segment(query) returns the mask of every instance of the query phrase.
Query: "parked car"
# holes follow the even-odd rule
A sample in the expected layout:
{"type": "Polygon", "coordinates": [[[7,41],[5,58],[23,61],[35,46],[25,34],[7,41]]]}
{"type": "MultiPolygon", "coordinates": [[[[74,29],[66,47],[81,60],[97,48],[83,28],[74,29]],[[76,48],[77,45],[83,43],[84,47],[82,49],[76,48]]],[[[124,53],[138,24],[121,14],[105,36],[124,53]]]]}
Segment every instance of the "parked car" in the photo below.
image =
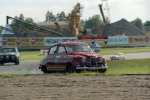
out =
{"type": "Polygon", "coordinates": [[[73,72],[79,72],[83,70],[95,70],[101,72],[105,72],[108,66],[107,65],[106,58],[105,60],[104,56],[103,56],[92,51],[89,45],[83,42],[61,42],[56,44],[51,47],[50,48],[46,57],[40,61],[39,65],[39,69],[45,73],[57,71],[61,71],[70,73],[73,72]]]}
{"type": "Polygon", "coordinates": [[[11,63],[12,62],[16,64],[14,65],[18,65],[20,61],[19,62],[20,56],[20,55],[17,47],[2,47],[0,54],[0,65],[4,65],[4,63],[11,63]]]}
{"type": "Polygon", "coordinates": [[[101,46],[96,43],[94,43],[91,45],[91,49],[96,52],[100,52],[101,50],[101,46]]]}
{"type": "Polygon", "coordinates": [[[114,53],[114,54],[110,56],[110,60],[114,60],[125,59],[125,57],[123,53],[114,53]]]}

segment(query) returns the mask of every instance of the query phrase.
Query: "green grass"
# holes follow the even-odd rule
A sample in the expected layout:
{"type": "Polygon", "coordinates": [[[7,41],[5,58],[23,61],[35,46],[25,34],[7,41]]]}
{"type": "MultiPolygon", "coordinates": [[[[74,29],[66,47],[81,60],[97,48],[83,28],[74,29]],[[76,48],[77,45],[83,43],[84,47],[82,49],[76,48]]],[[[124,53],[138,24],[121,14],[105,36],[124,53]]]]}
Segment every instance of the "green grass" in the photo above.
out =
{"type": "MultiPolygon", "coordinates": [[[[150,59],[136,59],[132,60],[107,60],[107,62],[108,66],[109,66],[107,71],[106,72],[106,73],[90,72],[77,73],[67,74],[70,76],[91,76],[108,75],[116,75],[133,74],[150,74],[150,59]]],[[[150,52],[150,47],[147,47],[143,48],[120,48],[106,49],[102,49],[101,53],[100,51],[99,53],[103,55],[113,54],[115,52],[129,53],[146,52],[150,52]]],[[[40,60],[44,58],[45,56],[46,55],[41,55],[40,52],[21,52],[21,60],[40,60]]],[[[10,77],[12,76],[6,75],[2,76],[5,77],[10,77]]],[[[56,76],[62,75],[58,73],[56,76]]]]}
{"type": "MultiPolygon", "coordinates": [[[[108,76],[119,76],[129,74],[150,74],[150,62],[149,64],[150,59],[137,59],[133,60],[107,60],[108,68],[106,72],[105,73],[93,72],[89,71],[85,71],[80,73],[75,73],[67,74],[57,73],[49,74],[47,75],[60,76],[64,75],[71,76],[103,76],[101,75],[108,76]]],[[[2,74],[4,75],[0,75],[0,77],[5,78],[12,78],[14,76],[32,76],[33,74],[2,74]]],[[[34,75],[38,76],[36,75],[40,75],[38,74],[34,74],[34,75]]]]}
{"type": "Polygon", "coordinates": [[[116,75],[131,74],[150,74],[150,59],[137,59],[135,60],[107,60],[108,66],[109,66],[107,72],[106,71],[105,75],[116,75]]]}
{"type": "MultiPolygon", "coordinates": [[[[28,76],[32,74],[1,74],[0,77],[5,78],[11,78],[15,76],[28,76]]],[[[36,75],[36,74],[35,73],[35,75],[36,75]]]]}
{"type": "Polygon", "coordinates": [[[127,53],[133,53],[146,52],[150,52],[150,47],[143,47],[139,48],[114,48],[102,49],[101,52],[98,52],[99,54],[106,55],[112,54],[116,52],[127,53]]]}
{"type": "MultiPolygon", "coordinates": [[[[131,53],[146,52],[150,52],[150,47],[144,47],[142,48],[114,48],[102,49],[102,51],[100,52],[98,52],[98,54],[107,55],[112,54],[116,52],[127,53],[131,53]]],[[[21,57],[21,60],[40,60],[44,58],[46,56],[42,54],[40,54],[40,51],[35,51],[33,52],[22,52],[20,53],[21,57]]]]}
{"type": "Polygon", "coordinates": [[[39,60],[43,59],[46,55],[42,54],[39,54],[41,53],[36,51],[34,52],[21,52],[20,54],[21,60],[39,60]]]}

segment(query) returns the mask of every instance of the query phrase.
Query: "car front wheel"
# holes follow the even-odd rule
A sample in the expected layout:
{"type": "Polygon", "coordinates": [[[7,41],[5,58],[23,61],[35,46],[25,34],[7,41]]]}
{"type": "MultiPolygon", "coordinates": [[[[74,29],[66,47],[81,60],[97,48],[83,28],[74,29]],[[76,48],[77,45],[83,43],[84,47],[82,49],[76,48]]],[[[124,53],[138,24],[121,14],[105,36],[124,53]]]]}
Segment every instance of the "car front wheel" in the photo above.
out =
{"type": "Polygon", "coordinates": [[[15,65],[19,65],[19,61],[17,59],[15,62],[15,65]]]}
{"type": "Polygon", "coordinates": [[[73,73],[75,70],[72,64],[68,64],[66,69],[68,70],[65,70],[69,73],[73,73]]]}
{"type": "Polygon", "coordinates": [[[101,73],[104,73],[108,70],[106,69],[102,69],[98,71],[101,73]]]}

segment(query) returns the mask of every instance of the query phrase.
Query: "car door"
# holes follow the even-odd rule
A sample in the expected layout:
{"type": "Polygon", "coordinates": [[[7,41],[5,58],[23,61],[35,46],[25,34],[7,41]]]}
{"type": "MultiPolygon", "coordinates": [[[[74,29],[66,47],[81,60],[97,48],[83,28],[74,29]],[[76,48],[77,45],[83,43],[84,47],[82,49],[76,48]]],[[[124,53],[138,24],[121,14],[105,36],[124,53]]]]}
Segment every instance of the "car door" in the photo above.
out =
{"type": "Polygon", "coordinates": [[[59,45],[56,52],[54,56],[54,70],[62,71],[66,69],[66,62],[64,62],[66,58],[66,50],[63,45],[59,45]]]}
{"type": "Polygon", "coordinates": [[[120,59],[123,59],[123,54],[120,54],[120,59]]]}
{"type": "Polygon", "coordinates": [[[54,64],[55,59],[54,61],[56,51],[57,49],[57,45],[52,47],[51,47],[49,51],[48,50],[47,60],[46,58],[47,64],[47,70],[51,71],[55,70],[54,69],[55,62],[54,64]]]}

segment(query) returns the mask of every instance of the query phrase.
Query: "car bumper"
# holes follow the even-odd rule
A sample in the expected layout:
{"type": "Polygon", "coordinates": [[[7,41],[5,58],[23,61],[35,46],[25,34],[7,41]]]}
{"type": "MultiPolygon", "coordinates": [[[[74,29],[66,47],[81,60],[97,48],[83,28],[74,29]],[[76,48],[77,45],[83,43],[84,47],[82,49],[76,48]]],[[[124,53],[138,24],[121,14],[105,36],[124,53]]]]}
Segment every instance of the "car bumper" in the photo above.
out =
{"type": "Polygon", "coordinates": [[[5,63],[16,62],[16,60],[10,60],[4,61],[6,60],[0,60],[0,63],[5,63]]]}
{"type": "Polygon", "coordinates": [[[84,67],[80,66],[82,67],[76,67],[76,70],[94,70],[107,69],[109,67],[107,66],[102,66],[98,67],[100,66],[90,67],[82,66],[84,67]]]}

